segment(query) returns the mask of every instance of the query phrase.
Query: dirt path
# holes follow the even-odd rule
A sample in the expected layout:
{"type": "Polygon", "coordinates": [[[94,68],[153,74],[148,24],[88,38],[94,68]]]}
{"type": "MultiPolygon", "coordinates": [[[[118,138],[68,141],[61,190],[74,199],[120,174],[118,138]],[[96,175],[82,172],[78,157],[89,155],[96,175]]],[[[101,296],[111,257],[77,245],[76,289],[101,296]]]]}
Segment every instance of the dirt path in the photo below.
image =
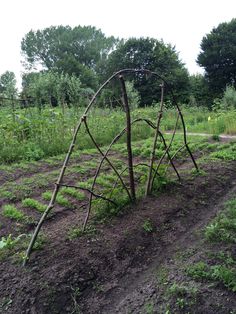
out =
{"type": "MultiPolygon", "coordinates": [[[[215,136],[215,134],[203,133],[187,132],[187,136],[198,136],[207,137],[209,138],[215,136]]],[[[219,139],[224,140],[230,140],[228,141],[236,140],[236,135],[220,134],[219,137],[219,139]]],[[[176,134],[184,135],[183,134],[182,132],[176,132],[176,134]]],[[[168,132],[170,131],[164,133],[168,134],[172,134],[172,132],[168,132]]]]}

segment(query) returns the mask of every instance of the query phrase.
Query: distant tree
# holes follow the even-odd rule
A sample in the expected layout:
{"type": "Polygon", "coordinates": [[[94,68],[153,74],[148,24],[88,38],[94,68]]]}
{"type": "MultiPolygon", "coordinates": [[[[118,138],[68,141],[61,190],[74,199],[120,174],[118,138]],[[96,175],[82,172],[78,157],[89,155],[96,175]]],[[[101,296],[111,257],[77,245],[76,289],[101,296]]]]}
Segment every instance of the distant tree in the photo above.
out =
{"type": "Polygon", "coordinates": [[[96,70],[98,66],[105,61],[109,53],[114,47],[118,41],[113,37],[107,37],[99,30],[91,26],[79,26],[72,28],[69,26],[54,26],[36,31],[31,30],[23,39],[21,43],[22,52],[25,58],[25,67],[28,69],[36,68],[39,63],[45,70],[53,70],[62,73],[72,74],[78,77],[84,87],[96,88],[97,84],[96,70]]]}
{"type": "Polygon", "coordinates": [[[209,94],[208,82],[206,80],[204,76],[200,74],[195,74],[197,75],[191,75],[190,78],[190,104],[194,106],[201,106],[208,107],[208,109],[211,109],[212,104],[212,100],[209,94]]]}
{"type": "Polygon", "coordinates": [[[0,94],[8,98],[15,97],[17,94],[16,82],[16,78],[14,72],[9,71],[5,71],[0,77],[0,94]]]}
{"type": "Polygon", "coordinates": [[[221,23],[202,39],[201,46],[201,51],[198,56],[197,61],[200,66],[204,67],[206,80],[208,81],[210,91],[213,97],[221,97],[227,85],[236,86],[236,19],[232,19],[229,23],[221,23]]]}
{"type": "MultiPolygon", "coordinates": [[[[112,73],[123,68],[148,69],[157,72],[167,80],[174,91],[178,99],[183,102],[188,100],[189,82],[188,73],[182,62],[180,61],[177,53],[174,47],[164,44],[164,42],[151,38],[131,38],[125,42],[121,42],[115,51],[110,54],[106,65],[104,73],[106,77],[112,73]]],[[[160,100],[160,90],[159,83],[152,77],[147,80],[146,75],[137,74],[133,81],[134,87],[139,93],[141,98],[140,103],[141,106],[150,105],[155,102],[160,100]]]]}
{"type": "Polygon", "coordinates": [[[50,71],[43,71],[45,72],[33,73],[33,72],[23,76],[23,89],[22,93],[26,98],[30,98],[37,102],[39,106],[46,103],[55,106],[59,104],[66,104],[70,105],[72,103],[77,104],[82,101],[82,92],[81,83],[79,79],[73,75],[69,76],[68,74],[58,73],[50,71]]]}

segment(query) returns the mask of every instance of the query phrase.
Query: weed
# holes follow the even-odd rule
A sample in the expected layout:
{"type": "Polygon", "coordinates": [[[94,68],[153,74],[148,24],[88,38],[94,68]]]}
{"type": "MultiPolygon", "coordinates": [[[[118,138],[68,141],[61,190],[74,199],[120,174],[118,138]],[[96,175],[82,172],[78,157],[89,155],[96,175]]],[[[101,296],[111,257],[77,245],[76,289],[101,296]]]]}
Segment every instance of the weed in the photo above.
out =
{"type": "Polygon", "coordinates": [[[151,220],[150,219],[146,219],[142,225],[143,230],[147,233],[152,233],[154,230],[154,226],[151,220]]]}
{"type": "Polygon", "coordinates": [[[205,231],[205,237],[209,240],[215,242],[223,241],[224,242],[231,242],[235,243],[236,241],[236,199],[229,200],[226,204],[224,211],[217,216],[211,223],[206,226],[205,231]]]}
{"type": "Polygon", "coordinates": [[[8,298],[4,297],[6,298],[2,298],[0,302],[0,309],[1,313],[5,313],[9,308],[11,305],[13,301],[11,298],[7,297],[8,298]]]}
{"type": "Polygon", "coordinates": [[[152,302],[148,302],[150,303],[145,304],[144,309],[145,307],[145,314],[153,314],[154,312],[154,304],[152,302]]]}
{"type": "Polygon", "coordinates": [[[156,273],[156,277],[157,277],[158,284],[163,285],[167,285],[168,283],[168,272],[167,268],[163,267],[162,267],[158,269],[156,273]]]}
{"type": "Polygon", "coordinates": [[[74,227],[70,229],[69,229],[68,233],[68,237],[70,240],[80,237],[84,235],[90,235],[90,236],[94,235],[97,231],[95,227],[91,225],[88,225],[84,231],[79,227],[74,227]]]}
{"type": "Polygon", "coordinates": [[[204,170],[200,169],[197,170],[196,168],[193,168],[190,172],[193,177],[198,176],[206,176],[206,172],[204,170]]]}
{"type": "Polygon", "coordinates": [[[187,268],[187,274],[193,278],[195,279],[208,278],[209,278],[209,274],[208,265],[204,262],[201,261],[197,263],[192,265],[187,268]]]}
{"type": "Polygon", "coordinates": [[[188,304],[188,302],[183,298],[177,298],[176,303],[176,304],[180,309],[184,309],[188,304]]]}
{"type": "Polygon", "coordinates": [[[196,295],[197,291],[198,290],[194,287],[185,286],[177,283],[173,283],[168,289],[168,294],[174,296],[183,297],[189,295],[196,295]]]}
{"type": "MultiPolygon", "coordinates": [[[[112,195],[112,200],[118,205],[112,204],[102,199],[97,199],[93,200],[92,204],[95,212],[96,218],[100,220],[109,218],[115,216],[117,216],[124,208],[124,207],[130,203],[130,201],[126,193],[122,190],[118,188],[117,188],[113,190],[112,195]]],[[[110,194],[106,196],[110,197],[110,194]]]]}
{"type": "Polygon", "coordinates": [[[213,135],[212,136],[212,140],[216,141],[220,141],[220,139],[219,135],[215,134],[213,135]]]}
{"type": "Polygon", "coordinates": [[[211,266],[211,279],[214,280],[221,282],[230,290],[234,292],[236,292],[236,271],[235,269],[231,269],[223,265],[213,265],[215,266],[211,266]]]}
{"type": "Polygon", "coordinates": [[[204,262],[201,261],[197,263],[188,267],[187,270],[187,274],[193,278],[198,280],[201,279],[206,279],[220,282],[224,284],[226,288],[234,292],[236,292],[236,273],[235,268],[231,268],[224,265],[216,265],[210,266],[204,262]]]}
{"type": "Polygon", "coordinates": [[[14,246],[17,241],[18,243],[19,237],[14,239],[13,239],[11,234],[10,234],[6,237],[2,237],[0,241],[0,249],[6,249],[10,248],[14,246]]]}

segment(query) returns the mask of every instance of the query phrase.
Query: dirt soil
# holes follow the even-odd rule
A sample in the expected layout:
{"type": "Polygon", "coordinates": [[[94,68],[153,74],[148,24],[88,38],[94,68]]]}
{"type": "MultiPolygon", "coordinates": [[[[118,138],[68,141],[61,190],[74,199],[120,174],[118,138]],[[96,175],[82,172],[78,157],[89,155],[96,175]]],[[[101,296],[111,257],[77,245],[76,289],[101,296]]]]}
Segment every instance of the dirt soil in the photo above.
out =
{"type": "MultiPolygon", "coordinates": [[[[169,301],[170,311],[166,309],[165,286],[172,282],[178,282],[182,280],[180,270],[184,263],[190,263],[198,258],[205,250],[202,237],[202,229],[222,208],[224,202],[236,192],[236,162],[224,163],[220,161],[201,165],[201,169],[207,172],[205,176],[195,176],[185,173],[181,182],[168,185],[160,194],[143,199],[118,217],[96,226],[97,232],[93,235],[86,235],[70,241],[65,235],[68,225],[76,219],[77,211],[64,211],[46,222],[43,228],[49,239],[44,248],[33,253],[27,267],[5,260],[0,263],[0,286],[2,305],[2,313],[10,314],[99,313],[202,313],[213,314],[235,313],[236,305],[236,298],[234,293],[227,290],[222,286],[209,286],[209,283],[202,283],[194,304],[190,308],[178,308],[169,301]],[[150,221],[152,226],[152,232],[145,231],[144,225],[146,221],[150,221]],[[163,282],[163,269],[167,270],[165,282],[163,282]]],[[[183,166],[183,170],[187,169],[188,165],[183,166]]]]}

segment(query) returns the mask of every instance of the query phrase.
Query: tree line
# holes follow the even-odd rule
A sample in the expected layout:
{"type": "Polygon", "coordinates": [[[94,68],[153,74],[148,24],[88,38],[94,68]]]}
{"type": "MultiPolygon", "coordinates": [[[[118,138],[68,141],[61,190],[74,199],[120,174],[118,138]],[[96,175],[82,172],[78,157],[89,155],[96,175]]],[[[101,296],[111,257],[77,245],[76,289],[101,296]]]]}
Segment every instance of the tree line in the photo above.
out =
{"type": "MultiPolygon", "coordinates": [[[[113,73],[123,68],[146,69],[157,72],[168,81],[179,102],[210,107],[214,99],[221,98],[228,87],[236,88],[236,18],[227,23],[221,23],[202,39],[200,52],[196,61],[205,70],[204,75],[189,75],[185,65],[180,59],[175,47],[153,38],[130,38],[126,40],[113,37],[107,37],[102,31],[91,26],[78,26],[73,28],[69,26],[53,26],[40,30],[28,32],[22,40],[21,49],[24,60],[25,73],[23,75],[21,97],[36,99],[39,105],[50,103],[55,106],[59,103],[65,103],[69,105],[73,103],[85,104],[100,85],[113,73]]],[[[133,93],[138,93],[139,106],[148,106],[158,101],[160,96],[160,89],[156,81],[141,74],[129,78],[133,93]]],[[[7,71],[0,76],[0,94],[9,97],[16,96],[17,92],[14,72],[7,71]]],[[[114,84],[107,87],[103,93],[101,103],[116,106],[119,98],[119,85],[114,84]]]]}

